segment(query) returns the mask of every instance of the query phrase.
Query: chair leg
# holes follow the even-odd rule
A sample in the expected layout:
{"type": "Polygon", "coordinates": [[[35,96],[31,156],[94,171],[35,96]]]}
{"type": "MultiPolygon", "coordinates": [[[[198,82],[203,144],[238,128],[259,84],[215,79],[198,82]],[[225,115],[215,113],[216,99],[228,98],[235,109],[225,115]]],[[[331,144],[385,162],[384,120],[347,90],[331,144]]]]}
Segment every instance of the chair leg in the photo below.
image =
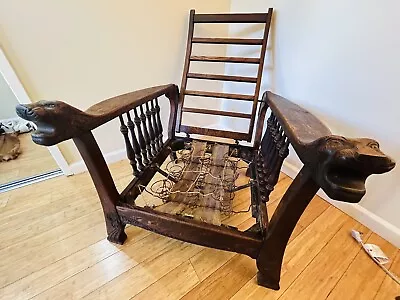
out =
{"type": "Polygon", "coordinates": [[[314,181],[311,176],[311,171],[303,167],[290,186],[281,200],[276,210],[271,219],[266,236],[256,261],[258,269],[257,277],[257,281],[259,285],[276,290],[280,288],[279,283],[282,263],[285,250],[290,237],[299,219],[309,203],[320,187],[314,181]]]}
{"type": "Polygon", "coordinates": [[[125,226],[120,219],[116,209],[116,205],[120,198],[119,194],[116,188],[110,173],[103,156],[94,137],[90,131],[78,137],[73,139],[87,167],[98,193],[105,217],[108,240],[114,243],[123,244],[127,237],[124,231],[125,226]]]}
{"type": "Polygon", "coordinates": [[[124,230],[126,225],[121,222],[117,213],[107,213],[109,214],[105,214],[106,226],[108,236],[107,239],[111,242],[122,245],[127,238],[127,236],[124,230]]]}

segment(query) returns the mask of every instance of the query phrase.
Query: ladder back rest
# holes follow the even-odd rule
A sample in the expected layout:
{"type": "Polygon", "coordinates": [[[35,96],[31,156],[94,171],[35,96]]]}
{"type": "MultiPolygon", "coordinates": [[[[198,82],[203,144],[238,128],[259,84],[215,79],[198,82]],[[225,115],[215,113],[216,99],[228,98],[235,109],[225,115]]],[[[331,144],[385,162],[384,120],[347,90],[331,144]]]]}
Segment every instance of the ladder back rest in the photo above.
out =
{"type": "Polygon", "coordinates": [[[179,98],[176,128],[177,132],[184,132],[188,134],[196,134],[214,136],[238,140],[242,140],[250,142],[252,138],[259,95],[264,62],[270,24],[273,10],[270,8],[267,13],[237,14],[195,14],[195,10],[190,11],[188,36],[185,60],[181,86],[179,98]],[[264,28],[263,37],[258,39],[248,38],[216,38],[194,37],[194,27],[196,23],[258,23],[265,24],[264,28]],[[187,113],[222,116],[226,117],[248,119],[249,121],[248,132],[243,132],[227,131],[187,125],[182,124],[182,117],[183,113],[187,113]],[[196,55],[192,55],[192,44],[209,44],[240,45],[257,45],[261,47],[259,58],[242,57],[200,56],[196,55]],[[228,63],[253,64],[258,65],[256,77],[209,74],[194,73],[190,72],[190,63],[194,61],[209,63],[221,62],[228,63]],[[185,95],[207,98],[228,99],[236,101],[243,101],[252,102],[251,113],[226,112],[228,111],[184,107],[185,95]],[[251,83],[255,84],[254,95],[237,94],[192,90],[188,90],[187,85],[188,79],[221,81],[226,82],[251,83]]]}

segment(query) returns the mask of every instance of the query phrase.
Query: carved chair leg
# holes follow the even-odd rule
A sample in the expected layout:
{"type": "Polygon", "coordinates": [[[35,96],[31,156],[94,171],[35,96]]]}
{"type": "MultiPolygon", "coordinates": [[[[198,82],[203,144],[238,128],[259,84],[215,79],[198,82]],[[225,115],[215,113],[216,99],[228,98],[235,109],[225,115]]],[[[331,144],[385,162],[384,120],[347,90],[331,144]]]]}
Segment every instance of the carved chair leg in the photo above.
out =
{"type": "Polygon", "coordinates": [[[115,186],[112,178],[103,156],[94,137],[90,131],[78,137],[73,139],[88,169],[97,191],[102,205],[106,223],[106,227],[109,241],[119,244],[123,244],[127,237],[124,231],[126,225],[122,223],[116,210],[116,205],[119,199],[119,194],[115,186]]]}
{"type": "Polygon", "coordinates": [[[289,239],[299,219],[309,203],[320,187],[314,181],[311,177],[311,173],[309,169],[303,167],[290,186],[283,197],[270,221],[267,234],[265,238],[258,257],[257,262],[258,271],[257,276],[257,281],[259,285],[276,290],[280,288],[279,283],[283,256],[289,239]]]}

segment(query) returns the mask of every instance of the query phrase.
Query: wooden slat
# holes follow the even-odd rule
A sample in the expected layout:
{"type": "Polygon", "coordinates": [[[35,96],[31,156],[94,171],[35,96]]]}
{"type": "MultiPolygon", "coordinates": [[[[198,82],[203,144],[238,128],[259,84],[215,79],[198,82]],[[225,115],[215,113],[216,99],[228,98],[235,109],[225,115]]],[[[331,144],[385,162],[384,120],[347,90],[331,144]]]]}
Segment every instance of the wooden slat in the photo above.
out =
{"type": "Polygon", "coordinates": [[[270,25],[272,16],[273,9],[269,8],[268,12],[268,16],[265,24],[263,38],[263,43],[261,48],[260,57],[257,74],[257,82],[255,88],[255,96],[253,104],[252,113],[252,117],[250,121],[249,128],[249,135],[252,135],[255,121],[255,118],[257,106],[257,101],[258,99],[261,86],[262,77],[264,62],[266,51],[270,25]]]}
{"type": "Polygon", "coordinates": [[[251,139],[247,133],[239,132],[235,132],[206,128],[194,127],[182,124],[180,127],[180,131],[185,132],[191,134],[196,134],[210,136],[216,136],[222,138],[227,138],[239,140],[244,140],[249,141],[249,137],[251,139]]]}
{"type": "Polygon", "coordinates": [[[203,114],[216,115],[231,117],[242,118],[250,119],[251,117],[251,115],[242,113],[230,112],[214,110],[202,109],[194,108],[190,108],[184,107],[182,112],[193,113],[203,114]]]}
{"type": "Polygon", "coordinates": [[[192,50],[192,41],[194,29],[194,25],[193,18],[194,20],[195,11],[193,8],[190,12],[189,23],[188,34],[186,51],[185,58],[181,87],[180,86],[181,93],[179,93],[178,106],[176,121],[176,125],[178,129],[180,125],[182,117],[182,109],[185,95],[181,92],[186,90],[187,80],[187,75],[189,71],[190,63],[190,58],[192,50]]]}
{"type": "Polygon", "coordinates": [[[190,59],[192,61],[196,61],[215,62],[219,62],[238,63],[242,63],[257,64],[260,62],[260,58],[255,58],[235,57],[229,57],[211,56],[191,56],[190,59]]]}
{"type": "Polygon", "coordinates": [[[146,208],[136,207],[133,209],[117,206],[117,210],[121,219],[128,223],[162,235],[171,236],[171,232],[180,232],[176,239],[187,242],[197,244],[208,247],[212,246],[217,249],[231,251],[248,255],[253,258],[257,257],[259,249],[261,245],[261,239],[252,234],[247,233],[221,226],[217,226],[183,217],[171,215],[146,208]],[[206,233],[209,239],[201,239],[206,233]]]}
{"type": "Polygon", "coordinates": [[[268,15],[267,13],[246,13],[242,14],[194,14],[194,22],[197,23],[265,23],[268,15]]]}
{"type": "Polygon", "coordinates": [[[262,45],[263,41],[263,39],[256,39],[236,38],[202,38],[196,37],[192,39],[193,44],[194,43],[215,44],[228,44],[249,45],[262,45]]]}
{"type": "Polygon", "coordinates": [[[255,96],[249,95],[234,94],[224,93],[211,92],[203,91],[197,91],[187,90],[183,93],[186,95],[196,96],[207,97],[222,98],[227,99],[242,100],[249,101],[253,101],[254,97],[255,96]]]}
{"type": "Polygon", "coordinates": [[[188,78],[196,79],[215,80],[225,81],[242,82],[255,83],[257,82],[257,78],[255,77],[235,76],[222,75],[212,74],[189,73],[187,75],[188,78]]]}

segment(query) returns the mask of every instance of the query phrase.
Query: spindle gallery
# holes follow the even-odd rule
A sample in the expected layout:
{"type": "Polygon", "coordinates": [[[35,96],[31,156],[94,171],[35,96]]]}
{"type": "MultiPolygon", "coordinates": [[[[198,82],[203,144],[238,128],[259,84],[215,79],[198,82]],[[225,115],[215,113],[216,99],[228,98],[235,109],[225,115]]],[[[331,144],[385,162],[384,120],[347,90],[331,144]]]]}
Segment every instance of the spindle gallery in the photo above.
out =
{"type": "Polygon", "coordinates": [[[271,92],[266,92],[260,97],[261,80],[272,13],[271,8],[267,13],[247,14],[195,14],[194,9],[190,13],[188,39],[181,88],[173,84],[151,87],[105,100],[83,111],[62,102],[40,102],[16,107],[19,116],[36,124],[38,129],[31,136],[37,144],[49,146],[69,139],[73,139],[89,171],[103,207],[109,242],[122,244],[127,237],[124,230],[127,223],[170,237],[204,246],[245,254],[255,259],[258,269],[257,279],[259,284],[267,288],[278,289],[283,255],[290,236],[298,220],[317,191],[321,188],[334,200],[354,203],[359,202],[365,193],[365,181],[369,175],[389,172],[394,166],[394,162],[380,150],[377,142],[370,139],[348,139],[334,134],[312,114],[290,101],[271,92]],[[122,192],[118,193],[104,158],[91,131],[115,118],[119,118],[121,137],[125,142],[127,157],[132,168],[132,180],[122,192]],[[194,26],[200,23],[254,23],[263,25],[263,37],[259,39],[247,38],[214,38],[194,37],[194,26]],[[268,219],[266,203],[277,182],[283,162],[288,155],[290,144],[304,165],[284,195],[271,219],[268,219]],[[260,56],[256,58],[203,56],[192,55],[192,44],[252,45],[260,47],[260,56]],[[213,115],[249,120],[249,125],[245,132],[213,129],[183,123],[183,114],[213,115]],[[206,64],[219,62],[257,65],[257,77],[191,73],[190,66],[193,61],[206,64]],[[255,87],[253,95],[231,94],[186,89],[188,79],[253,83],[255,87]],[[232,205],[235,193],[243,189],[251,189],[251,195],[248,210],[256,220],[256,224],[245,231],[224,224],[224,217],[244,212],[233,210],[232,205]],[[210,98],[251,103],[251,113],[230,112],[185,106],[185,99],[188,95],[197,99],[200,106],[210,98]],[[164,122],[160,105],[161,101],[169,101],[169,122],[164,122]],[[248,181],[243,184],[237,184],[238,171],[241,167],[247,169],[248,181]],[[206,136],[225,138],[227,142],[216,142],[206,136]],[[268,115],[267,125],[264,131],[264,121],[268,115]]]}

